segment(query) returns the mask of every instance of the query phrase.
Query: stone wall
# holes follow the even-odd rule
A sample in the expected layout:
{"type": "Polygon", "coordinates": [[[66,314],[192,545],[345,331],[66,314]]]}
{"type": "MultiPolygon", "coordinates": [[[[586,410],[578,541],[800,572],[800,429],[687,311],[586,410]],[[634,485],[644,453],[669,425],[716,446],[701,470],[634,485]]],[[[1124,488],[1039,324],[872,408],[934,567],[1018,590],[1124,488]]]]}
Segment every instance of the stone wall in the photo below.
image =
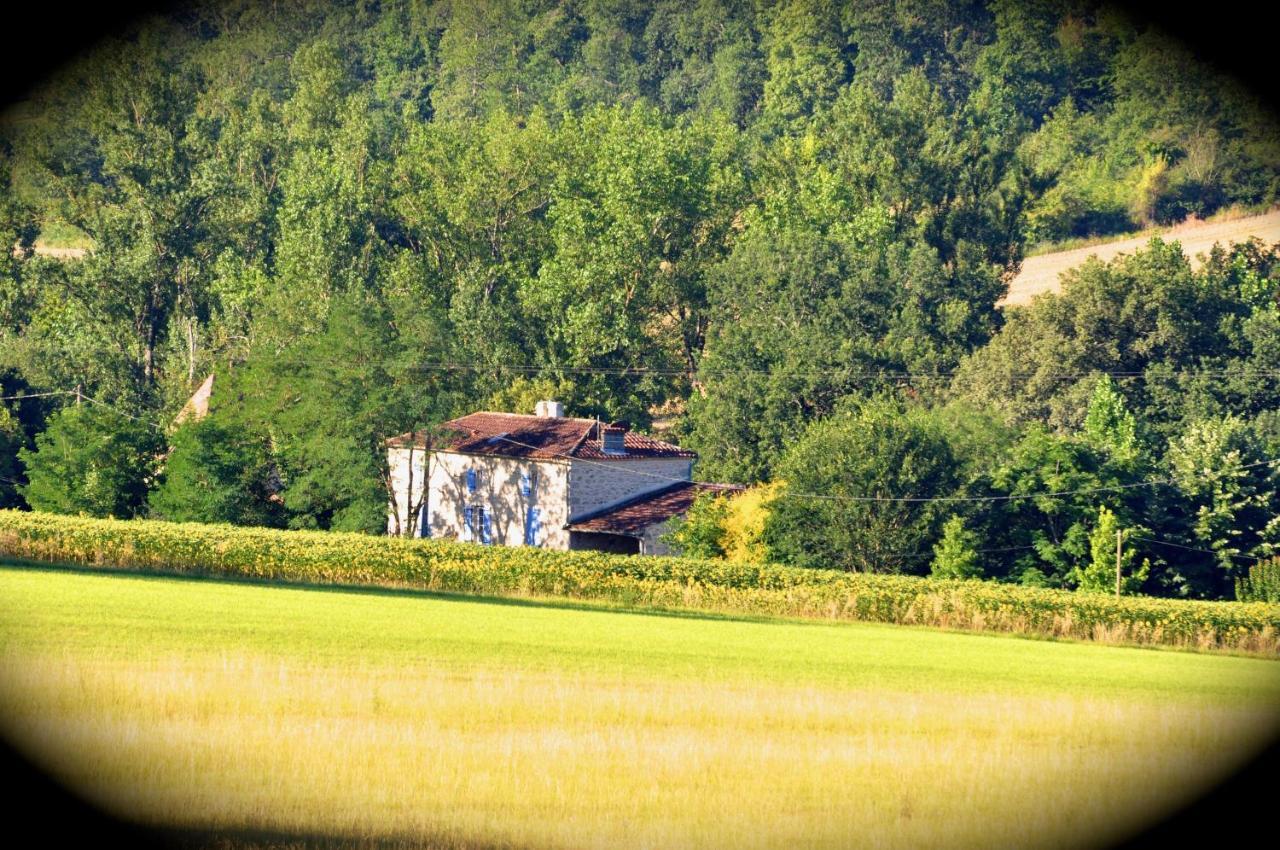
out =
{"type": "Polygon", "coordinates": [[[567,503],[568,463],[557,460],[531,460],[435,451],[431,456],[430,473],[430,495],[427,512],[429,537],[467,540],[464,509],[468,505],[480,505],[491,515],[492,545],[524,546],[530,506],[540,510],[537,546],[550,549],[565,549],[569,547],[567,503]],[[467,472],[470,468],[476,472],[476,489],[468,491],[467,472]],[[523,475],[529,475],[531,487],[529,496],[523,495],[521,484],[523,475]]]}
{"type": "Polygon", "coordinates": [[[672,554],[671,548],[659,538],[670,530],[670,519],[668,521],[650,526],[646,529],[640,540],[640,554],[649,555],[668,555],[672,554]]]}
{"type": "MultiPolygon", "coordinates": [[[[397,502],[389,507],[388,534],[395,534],[395,516],[389,511],[398,511],[403,524],[408,500],[419,501],[424,483],[429,482],[429,492],[419,521],[418,536],[466,540],[465,506],[480,505],[490,514],[493,545],[524,545],[530,506],[540,510],[538,543],[543,549],[570,549],[570,533],[565,527],[571,519],[620,504],[642,494],[670,486],[672,479],[689,480],[693,461],[688,458],[602,461],[560,460],[532,460],[437,451],[429,454],[420,449],[392,448],[388,455],[397,502]],[[467,490],[467,469],[476,471],[476,490],[467,490]],[[523,495],[521,485],[523,475],[531,476],[531,495],[523,495]]],[[[650,528],[640,543],[643,552],[659,554],[667,550],[656,538],[666,530],[664,524],[650,528]]]]}
{"type": "Polygon", "coordinates": [[[593,461],[571,460],[568,485],[569,515],[574,519],[605,508],[625,502],[641,494],[669,487],[676,480],[683,481],[691,479],[692,460],[688,458],[670,458],[666,459],[593,461]]]}

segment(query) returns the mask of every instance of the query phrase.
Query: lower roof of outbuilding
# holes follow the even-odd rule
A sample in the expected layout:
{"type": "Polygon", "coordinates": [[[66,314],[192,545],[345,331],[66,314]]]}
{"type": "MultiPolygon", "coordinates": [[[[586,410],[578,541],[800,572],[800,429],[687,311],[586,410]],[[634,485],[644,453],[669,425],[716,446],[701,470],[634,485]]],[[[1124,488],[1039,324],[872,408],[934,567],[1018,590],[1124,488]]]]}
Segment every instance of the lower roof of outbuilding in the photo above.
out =
{"type": "Polygon", "coordinates": [[[706,492],[734,492],[745,489],[739,485],[698,482],[681,482],[636,497],[627,501],[577,518],[569,522],[567,528],[572,531],[603,533],[641,537],[646,529],[686,512],[698,496],[706,492]]]}

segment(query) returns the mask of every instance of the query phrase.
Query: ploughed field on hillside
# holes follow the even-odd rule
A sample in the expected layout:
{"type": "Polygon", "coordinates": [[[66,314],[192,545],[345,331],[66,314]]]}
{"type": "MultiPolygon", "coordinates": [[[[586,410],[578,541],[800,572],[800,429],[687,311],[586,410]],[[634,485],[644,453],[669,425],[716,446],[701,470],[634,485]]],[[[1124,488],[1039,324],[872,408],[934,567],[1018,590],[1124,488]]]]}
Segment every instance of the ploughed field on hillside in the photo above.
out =
{"type": "Polygon", "coordinates": [[[1035,640],[866,623],[826,623],[636,611],[587,603],[450,597],[408,590],[293,587],[10,565],[0,566],[0,732],[69,787],[118,814],[156,825],[202,830],[233,839],[262,831],[441,847],[1088,847],[1123,838],[1218,782],[1277,734],[1280,662],[1259,658],[1035,640]]]}

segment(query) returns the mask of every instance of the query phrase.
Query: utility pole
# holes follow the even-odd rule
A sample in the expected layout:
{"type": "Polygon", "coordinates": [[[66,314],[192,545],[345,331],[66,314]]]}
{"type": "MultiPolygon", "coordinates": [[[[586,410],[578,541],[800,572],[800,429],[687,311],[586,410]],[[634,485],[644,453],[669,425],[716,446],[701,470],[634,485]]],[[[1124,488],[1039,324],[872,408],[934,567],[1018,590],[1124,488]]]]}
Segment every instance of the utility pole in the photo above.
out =
{"type": "Polygon", "coordinates": [[[1116,576],[1115,593],[1118,599],[1121,594],[1121,558],[1122,532],[1117,529],[1116,536],[1116,576]]]}

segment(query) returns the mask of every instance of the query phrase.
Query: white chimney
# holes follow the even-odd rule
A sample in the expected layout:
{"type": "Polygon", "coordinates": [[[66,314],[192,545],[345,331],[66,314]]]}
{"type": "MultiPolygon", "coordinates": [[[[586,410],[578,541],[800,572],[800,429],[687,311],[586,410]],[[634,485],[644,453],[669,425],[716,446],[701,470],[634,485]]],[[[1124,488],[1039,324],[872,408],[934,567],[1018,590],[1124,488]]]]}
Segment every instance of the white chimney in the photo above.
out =
{"type": "Polygon", "coordinates": [[[546,418],[556,418],[563,417],[563,406],[561,402],[552,400],[541,400],[536,403],[535,412],[536,416],[546,418]]]}

